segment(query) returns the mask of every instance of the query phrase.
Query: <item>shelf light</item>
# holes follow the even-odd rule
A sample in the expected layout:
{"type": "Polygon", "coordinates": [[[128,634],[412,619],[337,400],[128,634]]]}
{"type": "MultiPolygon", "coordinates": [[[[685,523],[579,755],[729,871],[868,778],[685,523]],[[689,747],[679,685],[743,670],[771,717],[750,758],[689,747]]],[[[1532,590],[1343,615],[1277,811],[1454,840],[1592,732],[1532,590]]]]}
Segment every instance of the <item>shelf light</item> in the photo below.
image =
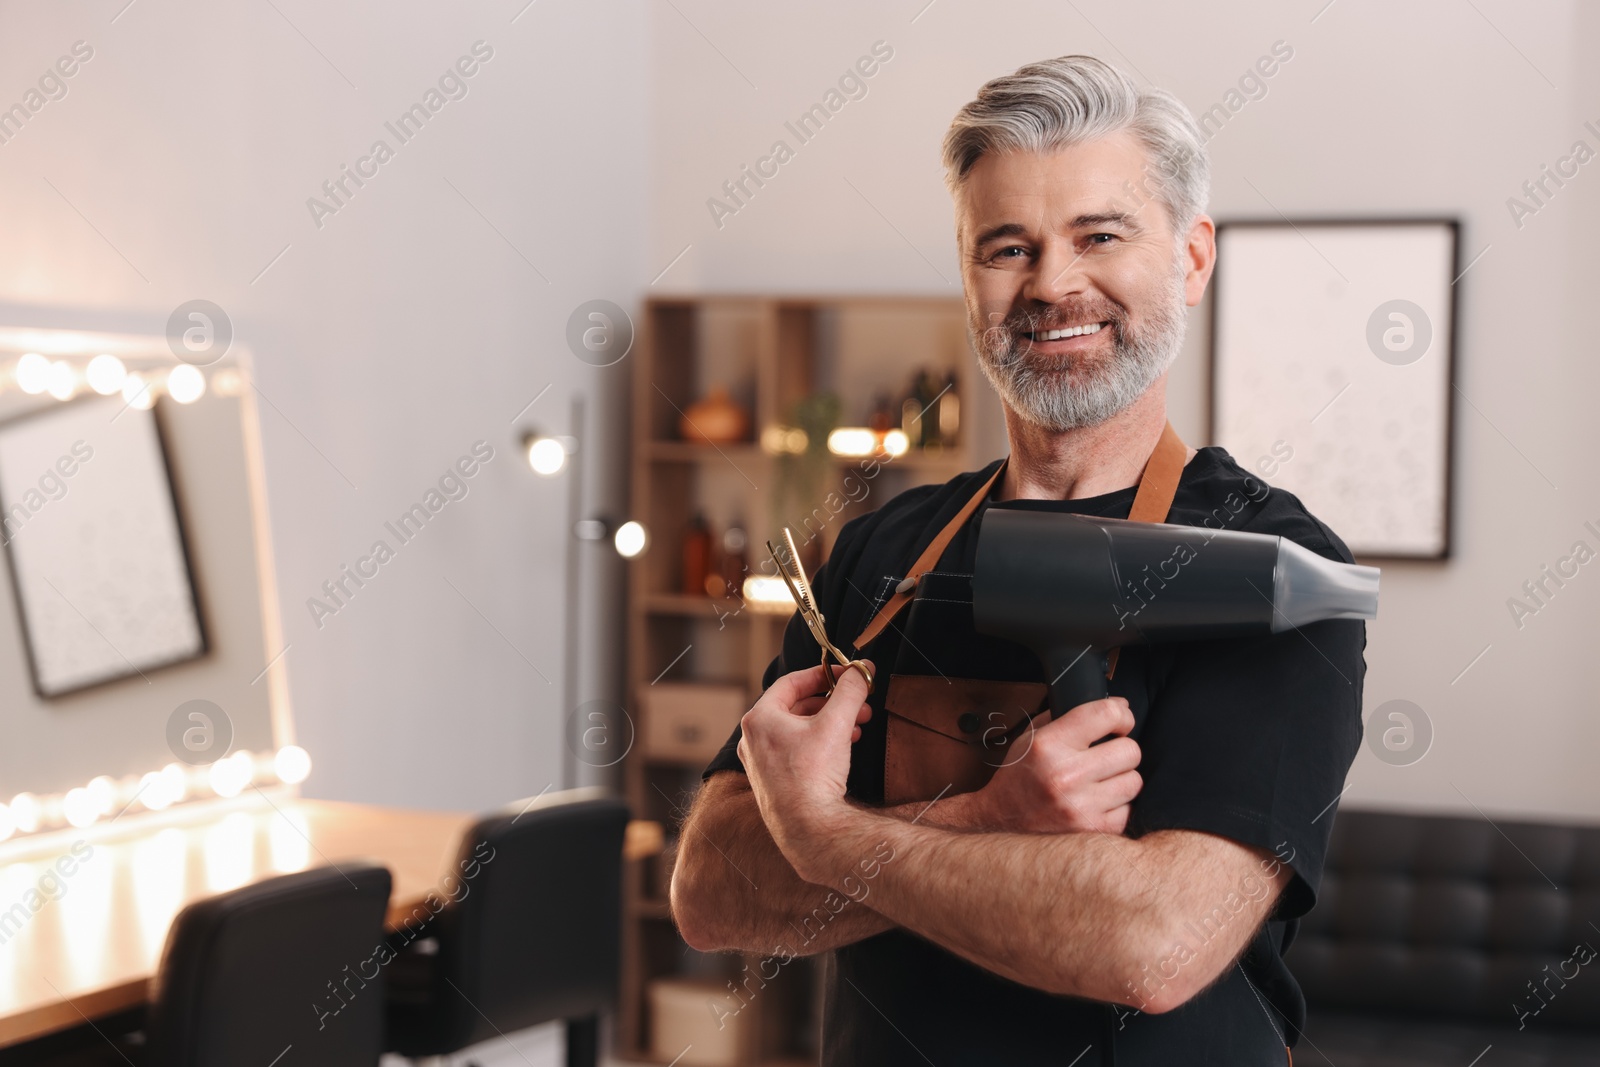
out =
{"type": "Polygon", "coordinates": [[[758,575],[750,575],[745,578],[742,585],[743,599],[753,612],[762,614],[789,615],[795,611],[795,602],[782,578],[758,575]]]}
{"type": "Polygon", "coordinates": [[[830,431],[827,440],[827,447],[830,453],[838,456],[855,457],[865,457],[875,454],[878,450],[878,437],[872,430],[864,427],[840,427],[830,431]]]}
{"type": "Polygon", "coordinates": [[[778,425],[770,425],[763,429],[760,438],[760,446],[764,452],[773,455],[794,454],[803,454],[809,448],[809,438],[805,430],[797,427],[778,425]]]}

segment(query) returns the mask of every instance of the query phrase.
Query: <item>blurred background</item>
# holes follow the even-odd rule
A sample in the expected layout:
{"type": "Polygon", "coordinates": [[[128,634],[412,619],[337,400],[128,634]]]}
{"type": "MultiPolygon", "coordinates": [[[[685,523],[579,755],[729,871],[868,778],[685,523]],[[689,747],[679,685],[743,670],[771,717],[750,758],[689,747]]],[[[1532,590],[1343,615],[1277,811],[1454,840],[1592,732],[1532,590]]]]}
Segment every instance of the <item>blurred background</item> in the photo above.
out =
{"type": "MultiPolygon", "coordinates": [[[[106,823],[179,754],[176,796],[234,796],[173,747],[173,717],[187,701],[208,701],[253,760],[245,785],[293,786],[304,800],[463,814],[580,785],[623,791],[636,816],[666,827],[758,680],[783,621],[744,582],[776,524],[806,513],[866,453],[901,461],[835,514],[874,508],[898,488],[976,468],[1005,451],[995,402],[966,351],[951,209],[938,154],[947,123],[985,80],[1042,57],[1089,52],[1211,114],[1212,218],[1230,220],[1448,219],[1457,222],[1446,422],[1448,553],[1441,558],[1370,558],[1384,567],[1381,615],[1368,626],[1366,711],[1405,700],[1402,753],[1369,734],[1340,807],[1561,825],[1595,822],[1600,581],[1574,543],[1600,548],[1593,403],[1600,381],[1581,311],[1600,282],[1600,180],[1587,172],[1600,142],[1600,11],[1572,0],[1045,3],[926,0],[753,6],[703,0],[318,5],[295,0],[202,4],[141,0],[51,6],[0,0],[0,215],[1,497],[9,509],[53,466],[55,438],[26,439],[49,405],[101,403],[159,428],[177,523],[128,557],[172,615],[164,644],[43,677],[47,646],[72,647],[97,615],[5,609],[0,790],[14,834],[106,823]],[[946,434],[918,440],[902,412],[943,408],[946,434]],[[103,352],[122,368],[101,401],[87,361],[103,352]],[[816,446],[838,427],[872,430],[865,443],[816,446]],[[824,122],[802,119],[858,71],[824,122]],[[683,699],[723,716],[682,723],[683,699]]],[[[651,1052],[652,977],[722,975],[675,944],[652,859],[629,869],[620,1052],[651,1052]]],[[[1172,424],[1191,445],[1222,444],[1249,466],[1254,445],[1215,438],[1213,304],[1198,306],[1169,390],[1172,424]]],[[[549,1027],[481,1062],[556,1062],[562,1039],[549,1027]]],[[[137,511],[104,514],[83,554],[122,540],[137,511]]],[[[1344,244],[1344,266],[1384,252],[1344,244]]],[[[154,460],[115,485],[161,475],[154,460]]],[[[10,560],[15,598],[25,529],[10,560]]]]}

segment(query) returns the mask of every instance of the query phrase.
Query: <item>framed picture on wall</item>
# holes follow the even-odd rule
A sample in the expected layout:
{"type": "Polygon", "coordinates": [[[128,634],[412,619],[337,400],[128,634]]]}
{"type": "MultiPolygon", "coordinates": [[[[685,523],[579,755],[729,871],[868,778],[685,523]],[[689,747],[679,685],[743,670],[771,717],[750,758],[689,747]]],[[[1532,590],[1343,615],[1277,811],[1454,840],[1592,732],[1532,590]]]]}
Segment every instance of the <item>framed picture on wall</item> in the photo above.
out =
{"type": "Polygon", "coordinates": [[[0,425],[0,526],[35,690],[42,697],[54,697],[200,657],[207,647],[187,549],[156,411],[128,405],[119,397],[97,397],[46,406],[0,425]]]}
{"type": "Polygon", "coordinates": [[[1453,376],[1459,224],[1453,219],[1276,220],[1218,223],[1211,340],[1210,439],[1271,484],[1292,491],[1360,557],[1438,560],[1449,556],[1453,376]]]}

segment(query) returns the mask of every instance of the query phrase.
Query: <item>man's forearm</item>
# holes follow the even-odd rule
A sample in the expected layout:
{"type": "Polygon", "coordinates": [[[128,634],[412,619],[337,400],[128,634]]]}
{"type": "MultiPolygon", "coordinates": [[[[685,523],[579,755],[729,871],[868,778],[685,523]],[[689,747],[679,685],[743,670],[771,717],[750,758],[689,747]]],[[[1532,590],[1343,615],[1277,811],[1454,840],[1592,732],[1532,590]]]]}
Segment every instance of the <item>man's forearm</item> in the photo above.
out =
{"type": "MultiPolygon", "coordinates": [[[[743,775],[731,771],[714,775],[704,787],[681,831],[671,893],[673,914],[687,943],[702,951],[741,951],[768,954],[812,955],[858,941],[897,926],[869,906],[877,877],[865,877],[888,854],[875,843],[854,861],[856,880],[833,889],[802,880],[774,842],[743,775]]],[[[965,826],[970,802],[962,797],[947,797],[932,805],[918,802],[880,810],[898,821],[957,828],[965,826]]]]}
{"type": "MultiPolygon", "coordinates": [[[[1172,947],[1177,918],[1206,915],[1255,864],[1254,850],[1210,835],[1179,831],[1154,834],[1139,840],[1108,834],[955,833],[923,823],[914,825],[854,806],[850,818],[828,829],[825,866],[807,872],[822,882],[839,883],[849,872],[849,856],[885,841],[895,858],[878,872],[871,891],[872,908],[888,919],[995,973],[1050,992],[1128,1003],[1143,963],[1154,967],[1172,947]]],[[[1213,942],[1203,946],[1165,988],[1164,1001],[1150,1010],[1167,1010],[1199,990],[1228,965],[1263,920],[1277,894],[1262,892],[1213,942]]]]}

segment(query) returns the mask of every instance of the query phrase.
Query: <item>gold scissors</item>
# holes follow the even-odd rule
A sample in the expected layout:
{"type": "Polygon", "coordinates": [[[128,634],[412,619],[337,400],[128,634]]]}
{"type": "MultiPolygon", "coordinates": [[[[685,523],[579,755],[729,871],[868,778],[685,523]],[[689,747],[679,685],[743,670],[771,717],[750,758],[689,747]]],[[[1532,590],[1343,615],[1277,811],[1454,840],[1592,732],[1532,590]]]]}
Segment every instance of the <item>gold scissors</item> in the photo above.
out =
{"type": "Polygon", "coordinates": [[[765,543],[794,600],[803,619],[822,650],[822,662],[827,689],[830,696],[835,688],[834,674],[829,663],[830,655],[840,665],[857,670],[867,683],[869,695],[874,685],[873,672],[865,661],[848,657],[830,641],[826,633],[825,620],[813,597],[809,581],[801,565],[790,527],[783,527],[782,532],[782,551],[769,540],[765,543]]]}

